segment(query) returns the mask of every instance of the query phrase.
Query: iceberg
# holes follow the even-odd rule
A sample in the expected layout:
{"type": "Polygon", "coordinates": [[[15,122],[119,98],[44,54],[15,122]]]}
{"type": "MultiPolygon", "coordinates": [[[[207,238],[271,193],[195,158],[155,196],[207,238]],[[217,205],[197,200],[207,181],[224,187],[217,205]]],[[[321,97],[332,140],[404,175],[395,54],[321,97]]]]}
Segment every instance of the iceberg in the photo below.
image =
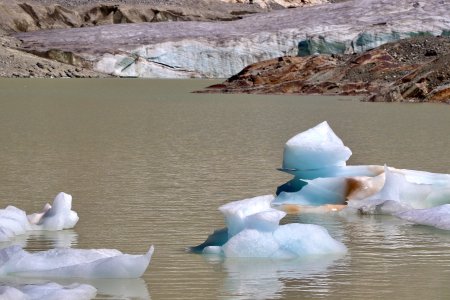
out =
{"type": "Polygon", "coordinates": [[[38,299],[55,300],[63,299],[70,300],[86,300],[94,298],[96,296],[97,290],[92,286],[85,284],[72,284],[68,286],[63,286],[56,283],[46,283],[44,284],[36,284],[14,285],[0,285],[0,299],[9,300],[19,300],[17,299],[30,300],[38,299]]]}
{"type": "MultiPolygon", "coordinates": [[[[233,202],[222,206],[218,209],[226,216],[227,230],[215,231],[223,237],[219,239],[213,238],[214,234],[208,238],[210,243],[203,243],[202,254],[217,255],[227,257],[288,259],[318,255],[344,253],[348,250],[343,244],[331,237],[326,229],[320,226],[311,224],[293,224],[279,225],[280,220],[287,214],[270,206],[274,198],[271,194],[233,202]],[[211,241],[220,241],[215,246],[211,241]],[[223,238],[226,231],[227,237],[223,238]]],[[[200,250],[197,246],[193,248],[200,250]]]]}
{"type": "Polygon", "coordinates": [[[369,213],[394,214],[413,209],[424,209],[450,203],[450,175],[402,169],[378,165],[367,165],[347,166],[346,162],[352,153],[335,134],[327,122],[323,122],[297,135],[286,142],[283,159],[283,166],[280,170],[293,175],[293,179],[277,188],[277,197],[272,201],[272,206],[288,213],[320,213],[345,209],[355,209],[363,213],[369,213]]]}
{"type": "Polygon", "coordinates": [[[20,246],[14,245],[0,250],[0,276],[4,276],[11,275],[23,277],[51,277],[104,278],[137,278],[142,276],[150,263],[151,258],[154,251],[153,245],[145,255],[134,255],[126,254],[114,249],[77,249],[65,248],[51,249],[46,251],[31,253],[22,249],[20,246]]]}
{"type": "Polygon", "coordinates": [[[52,205],[47,203],[41,212],[28,215],[28,217],[24,211],[13,206],[9,206],[0,210],[0,242],[8,241],[14,236],[23,234],[28,231],[33,230],[42,230],[53,231],[73,228],[79,220],[77,213],[71,209],[72,203],[72,199],[71,195],[61,192],[55,198],[52,205]]]}
{"type": "Polygon", "coordinates": [[[294,170],[306,170],[322,168],[326,167],[345,166],[347,161],[352,154],[351,150],[343,144],[342,140],[336,135],[326,121],[324,121],[316,126],[295,136],[288,140],[284,148],[283,163],[283,169],[294,170]]]}

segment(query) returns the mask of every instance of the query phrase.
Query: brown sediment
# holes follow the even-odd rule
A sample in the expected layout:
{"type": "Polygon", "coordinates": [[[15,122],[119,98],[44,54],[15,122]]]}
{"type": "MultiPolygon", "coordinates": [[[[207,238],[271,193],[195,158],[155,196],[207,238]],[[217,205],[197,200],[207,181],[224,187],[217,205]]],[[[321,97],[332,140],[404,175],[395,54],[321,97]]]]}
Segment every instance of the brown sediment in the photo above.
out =
{"type": "Polygon", "coordinates": [[[343,209],[348,205],[344,204],[329,204],[318,206],[308,206],[302,205],[288,204],[284,204],[277,208],[287,213],[288,214],[294,214],[292,215],[303,213],[321,213],[334,212],[339,211],[343,209]]]}
{"type": "Polygon", "coordinates": [[[421,36],[387,44],[360,54],[344,55],[318,55],[302,57],[281,57],[261,62],[248,66],[238,74],[231,77],[220,86],[218,85],[211,89],[207,88],[203,92],[220,93],[291,94],[311,94],[363,96],[365,101],[378,102],[433,102],[450,103],[450,37],[421,36]]]}

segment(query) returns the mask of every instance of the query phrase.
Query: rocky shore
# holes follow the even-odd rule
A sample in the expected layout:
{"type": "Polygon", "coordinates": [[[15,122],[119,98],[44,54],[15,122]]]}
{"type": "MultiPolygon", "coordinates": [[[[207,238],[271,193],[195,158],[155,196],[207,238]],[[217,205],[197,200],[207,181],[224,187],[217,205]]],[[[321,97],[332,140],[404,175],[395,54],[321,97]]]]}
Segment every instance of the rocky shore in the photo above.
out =
{"type": "Polygon", "coordinates": [[[367,101],[448,101],[448,40],[445,36],[450,36],[450,3],[446,0],[432,0],[425,2],[409,0],[347,0],[166,0],[30,0],[23,2],[12,0],[0,0],[0,77],[106,77],[110,76],[156,78],[231,78],[221,85],[212,87],[206,92],[245,93],[310,93],[340,95],[363,95],[367,101]]]}
{"type": "Polygon", "coordinates": [[[304,94],[342,95],[362,96],[364,101],[391,102],[435,102],[450,103],[450,37],[421,36],[386,44],[369,51],[360,54],[342,55],[314,55],[306,57],[281,57],[254,64],[247,67],[221,84],[211,86],[202,92],[219,93],[304,94]]]}

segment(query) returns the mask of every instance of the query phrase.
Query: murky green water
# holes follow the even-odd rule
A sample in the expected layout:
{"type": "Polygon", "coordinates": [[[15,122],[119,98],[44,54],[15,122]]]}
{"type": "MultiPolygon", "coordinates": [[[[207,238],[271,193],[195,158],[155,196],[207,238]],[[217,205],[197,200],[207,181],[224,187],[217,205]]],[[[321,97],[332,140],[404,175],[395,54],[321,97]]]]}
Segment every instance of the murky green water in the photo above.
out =
{"type": "Polygon", "coordinates": [[[80,248],[114,248],[131,253],[144,253],[152,243],[156,249],[151,265],[141,280],[105,280],[89,281],[99,289],[98,298],[209,299],[298,299],[302,298],[333,299],[433,299],[450,297],[450,232],[410,224],[392,217],[355,216],[349,219],[336,216],[316,216],[288,217],[290,222],[318,223],[328,228],[332,235],[348,245],[349,253],[343,257],[293,263],[269,261],[209,261],[202,256],[184,252],[185,247],[202,242],[213,229],[225,226],[217,207],[230,201],[260,195],[274,193],[276,186],[288,180],[289,176],[276,171],[281,164],[283,145],[293,135],[326,119],[353,153],[350,164],[388,164],[396,167],[450,173],[450,107],[446,105],[360,103],[355,99],[340,97],[317,97],[193,94],[188,92],[213,83],[209,81],[169,80],[20,80],[0,79],[0,208],[11,204],[30,212],[38,211],[60,191],[72,194],[74,208],[81,218],[74,230],[54,233],[36,233],[15,239],[31,251],[69,245],[80,248]]]}

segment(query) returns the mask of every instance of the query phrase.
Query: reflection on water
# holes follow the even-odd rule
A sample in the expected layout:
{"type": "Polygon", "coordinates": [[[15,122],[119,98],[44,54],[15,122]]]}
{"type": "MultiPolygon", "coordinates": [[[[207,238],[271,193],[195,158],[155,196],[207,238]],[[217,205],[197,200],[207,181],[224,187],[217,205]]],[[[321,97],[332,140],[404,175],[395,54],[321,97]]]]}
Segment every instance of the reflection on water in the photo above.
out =
{"type": "Polygon", "coordinates": [[[13,237],[10,241],[0,243],[0,249],[11,245],[18,245],[25,249],[29,251],[34,251],[45,250],[53,248],[65,248],[76,247],[78,242],[78,235],[75,230],[71,230],[53,231],[46,231],[42,230],[36,231],[28,231],[24,234],[13,237]]]}
{"type": "Polygon", "coordinates": [[[214,266],[216,271],[224,272],[227,274],[222,288],[222,294],[225,295],[224,299],[278,299],[283,297],[283,292],[288,284],[291,289],[306,282],[310,285],[315,286],[321,286],[324,293],[326,293],[329,269],[337,260],[341,259],[343,255],[339,256],[311,257],[307,259],[283,260],[253,259],[238,259],[228,258],[222,261],[218,261],[211,257],[205,258],[214,266]]]}
{"type": "MultiPolygon", "coordinates": [[[[79,283],[88,284],[94,286],[97,290],[97,298],[122,299],[151,299],[150,294],[145,281],[141,278],[134,279],[74,279],[79,283]]],[[[56,280],[56,282],[66,285],[72,283],[72,281],[64,280],[56,280]]]]}

